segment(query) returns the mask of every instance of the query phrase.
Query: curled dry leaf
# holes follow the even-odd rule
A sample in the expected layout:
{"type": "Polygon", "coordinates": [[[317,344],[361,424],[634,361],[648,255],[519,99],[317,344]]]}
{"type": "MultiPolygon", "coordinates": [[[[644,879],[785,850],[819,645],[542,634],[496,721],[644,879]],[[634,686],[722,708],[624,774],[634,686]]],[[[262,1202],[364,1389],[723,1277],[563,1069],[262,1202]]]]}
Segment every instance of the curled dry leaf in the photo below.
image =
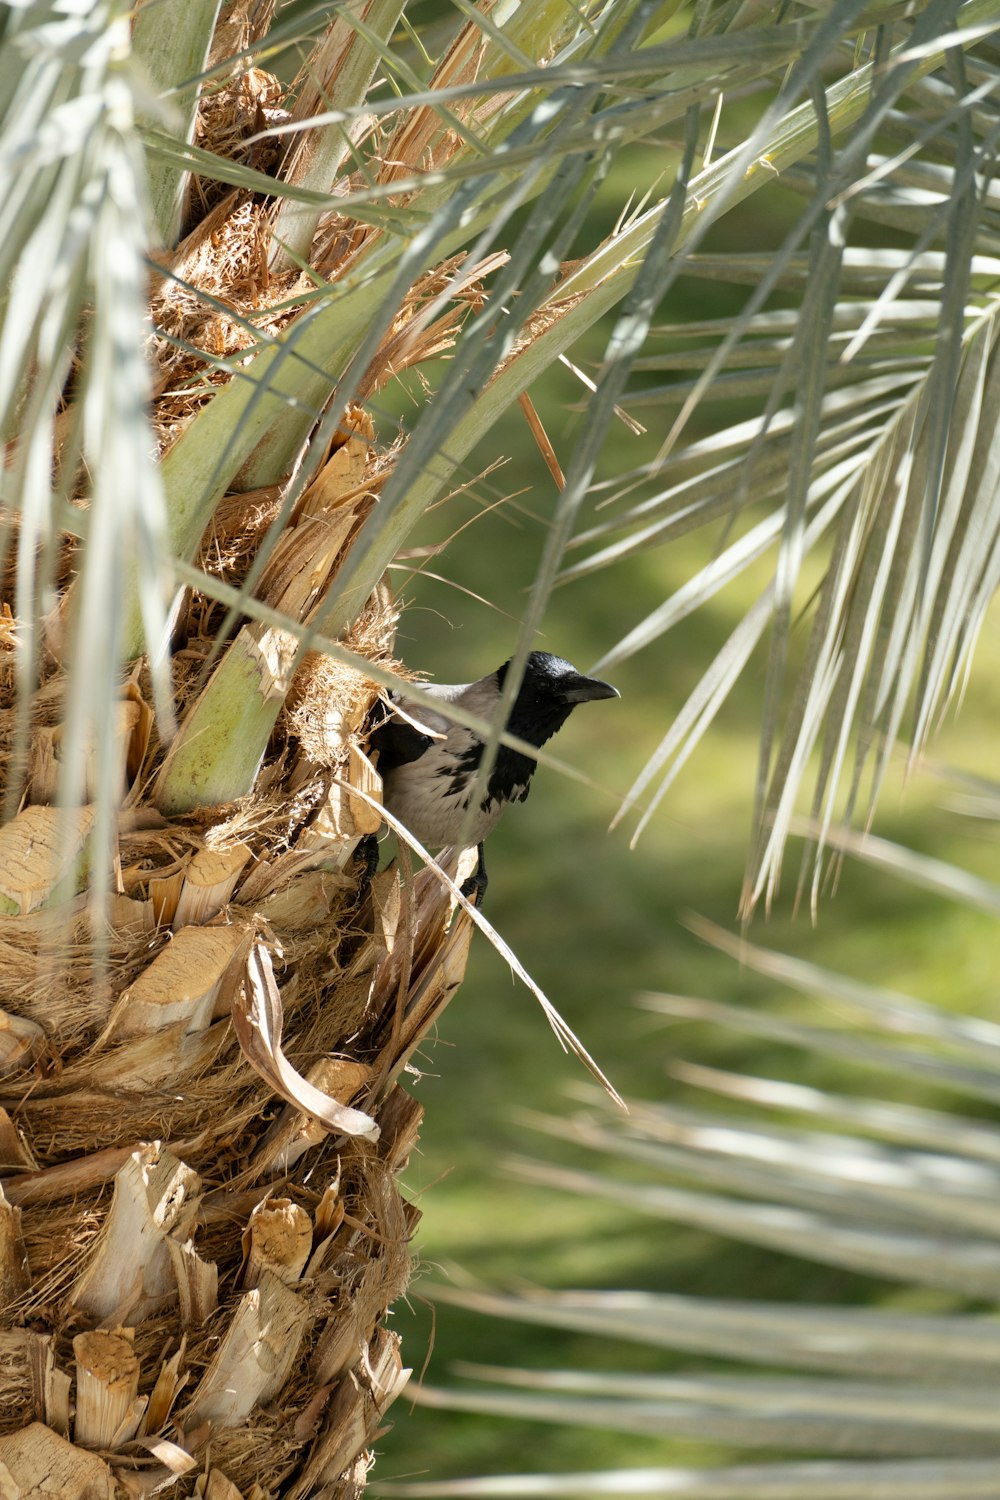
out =
{"type": "Polygon", "coordinates": [[[0,1010],[0,1076],[17,1072],[33,1064],[45,1052],[46,1038],[42,1028],[30,1020],[0,1010]]]}
{"type": "Polygon", "coordinates": [[[254,943],[246,965],[246,985],[233,997],[232,1012],[235,1031],[245,1057],[279,1095],[339,1134],[378,1140],[379,1129],[374,1120],[363,1112],[343,1106],[313,1085],[293,1068],[281,1049],[283,1010],[269,955],[262,943],[254,943]]]}

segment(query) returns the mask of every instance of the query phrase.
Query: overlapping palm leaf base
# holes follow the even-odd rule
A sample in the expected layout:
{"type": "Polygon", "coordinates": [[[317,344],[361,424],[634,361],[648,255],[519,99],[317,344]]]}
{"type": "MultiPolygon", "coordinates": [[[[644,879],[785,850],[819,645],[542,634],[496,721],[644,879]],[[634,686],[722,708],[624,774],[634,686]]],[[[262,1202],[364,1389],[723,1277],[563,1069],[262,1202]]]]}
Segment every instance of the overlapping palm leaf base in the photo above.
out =
{"type": "MultiPolygon", "coordinates": [[[[415,1140],[421,1111],[395,1079],[461,978],[472,927],[429,871],[404,888],[395,869],[372,872],[379,781],[364,753],[364,725],[377,690],[364,673],[300,651],[294,636],[244,617],[224,628],[225,606],[192,588],[175,627],[173,677],[178,733],[169,746],[159,740],[147,665],[139,660],[122,686],[118,737],[124,798],[110,842],[95,838],[96,756],[82,810],[58,810],[62,713],[67,686],[59,655],[59,613],[49,624],[26,742],[19,734],[14,661],[21,626],[6,608],[0,638],[0,737],[7,787],[23,788],[19,808],[0,834],[0,1491],[19,1494],[40,1476],[64,1500],[116,1495],[347,1497],[362,1491],[373,1442],[407,1375],[385,1314],[407,1285],[415,1213],[397,1184],[415,1140]],[[226,673],[244,674],[249,719],[271,723],[251,793],[235,800],[218,797],[200,751],[212,740],[211,711],[226,673]],[[95,928],[93,889],[106,888],[95,928]]],[[[328,597],[392,459],[356,406],[306,494],[284,515],[282,485],[224,496],[202,541],[200,566],[235,588],[267,554],[252,593],[271,609],[308,624],[328,597]]],[[[164,451],[224,373],[207,362],[252,341],[241,316],[273,299],[288,320],[294,271],[279,281],[260,276],[264,205],[236,193],[215,204],[173,258],[187,282],[227,297],[215,308],[166,279],[156,288],[159,372],[157,420],[164,451]]],[[[378,588],[343,642],[367,660],[390,663],[396,610],[378,588]]],[[[248,736],[246,721],[231,721],[223,739],[248,736]]]]}
{"type": "MultiPolygon", "coordinates": [[[[17,1479],[39,1465],[60,1475],[61,1496],[160,1492],[261,1496],[282,1480],[284,1495],[352,1495],[362,1486],[368,1448],[405,1377],[384,1313],[407,1285],[413,1214],[395,1180],[415,1141],[421,1109],[393,1082],[407,1055],[461,978],[470,930],[464,913],[449,925],[447,898],[426,871],[416,882],[411,935],[395,868],[371,876],[366,837],[378,815],[339,783],[370,774],[356,742],[373,689],[326,663],[305,666],[300,693],[279,725],[261,778],[267,793],[241,804],[167,818],[143,798],[160,756],[138,674],[122,696],[133,781],[118,827],[105,954],[97,957],[79,862],[91,810],[65,820],[45,798],[61,682],[56,670],[42,686],[32,741],[30,799],[0,836],[0,924],[4,977],[0,1232],[0,1461],[17,1479]],[[260,1472],[259,1428],[268,1430],[267,1473],[260,1472]]],[[[358,645],[384,649],[393,617],[374,603],[358,645]]]]}
{"type": "MultiPolygon", "coordinates": [[[[415,1141],[421,1110],[393,1081],[426,1027],[460,981],[471,928],[427,871],[416,880],[411,919],[395,868],[371,875],[369,835],[379,816],[347,788],[375,782],[358,740],[374,690],[362,678],[317,659],[307,661],[277,728],[252,800],[168,817],[155,806],[156,770],[162,760],[139,669],[122,694],[122,722],[132,783],[117,827],[104,954],[96,951],[81,861],[92,810],[63,817],[49,800],[58,749],[59,669],[42,683],[32,735],[28,801],[0,835],[0,942],[3,958],[0,1250],[0,1462],[16,1476],[39,1463],[58,1473],[63,1496],[115,1493],[111,1475],[126,1493],[195,1492],[188,1479],[208,1475],[211,1496],[262,1495],[279,1479],[285,1495],[354,1494],[362,1485],[368,1446],[404,1380],[396,1339],[381,1320],[407,1283],[413,1214],[395,1180],[415,1141]],[[259,1427],[268,1429],[268,1473],[259,1472],[259,1427]]],[[[394,615],[377,599],[360,625],[355,646],[385,655],[394,615]]],[[[211,639],[194,628],[195,656],[211,639]]],[[[188,626],[206,601],[191,599],[188,626]]]]}

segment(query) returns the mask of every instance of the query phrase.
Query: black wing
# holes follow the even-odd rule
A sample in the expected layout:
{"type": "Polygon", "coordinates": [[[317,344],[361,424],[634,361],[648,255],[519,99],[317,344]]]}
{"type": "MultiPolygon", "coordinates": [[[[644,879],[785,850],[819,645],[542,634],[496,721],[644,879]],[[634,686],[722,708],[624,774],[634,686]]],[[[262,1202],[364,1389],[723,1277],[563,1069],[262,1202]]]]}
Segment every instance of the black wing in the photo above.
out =
{"type": "Polygon", "coordinates": [[[418,759],[435,741],[393,712],[391,705],[384,700],[379,700],[374,711],[369,737],[369,752],[378,752],[378,770],[382,777],[400,766],[418,759]]]}

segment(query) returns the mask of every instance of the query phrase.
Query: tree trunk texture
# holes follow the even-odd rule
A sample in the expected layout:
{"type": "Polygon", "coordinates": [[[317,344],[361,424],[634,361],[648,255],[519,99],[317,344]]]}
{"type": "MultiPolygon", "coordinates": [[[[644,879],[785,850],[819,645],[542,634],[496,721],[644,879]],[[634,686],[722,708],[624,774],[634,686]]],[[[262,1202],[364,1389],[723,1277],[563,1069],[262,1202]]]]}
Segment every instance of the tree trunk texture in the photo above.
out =
{"type": "MultiPolygon", "coordinates": [[[[372,1444],[407,1376],[385,1314],[407,1285],[415,1212],[399,1188],[422,1112],[395,1080],[462,979],[472,928],[432,870],[402,881],[395,867],[377,872],[380,781],[365,753],[365,725],[378,691],[363,672],[301,649],[292,635],[189,588],[172,627],[173,730],[156,712],[149,664],[140,658],[125,673],[112,741],[119,800],[110,821],[97,789],[106,783],[107,749],[88,751],[82,807],[61,807],[66,641],[74,626],[72,538],[59,565],[66,596],[36,630],[38,666],[26,715],[20,661],[27,628],[13,616],[14,580],[0,575],[0,767],[7,804],[0,853],[0,1495],[201,1496],[208,1500],[346,1500],[363,1492],[372,1444]]],[[[276,206],[259,195],[194,181],[180,245],[158,257],[164,276],[152,276],[150,357],[155,366],[154,431],[165,459],[193,419],[226,388],[241,360],[309,312],[314,277],[269,263],[276,206]]],[[[198,566],[231,591],[244,588],[273,613],[307,625],[318,620],[392,466],[398,442],[379,445],[366,411],[348,406],[310,486],[291,504],[287,487],[304,439],[290,441],[287,473],[262,486],[252,461],[230,483],[201,539],[198,566]]],[[[195,141],[265,171],[297,170],[297,156],[241,144],[281,112],[281,86],[244,60],[202,97],[195,141]]],[[[359,400],[419,358],[439,355],[475,296],[467,276],[454,309],[402,336],[428,288],[418,283],[358,390],[359,400]]],[[[341,640],[359,658],[390,667],[397,611],[380,583],[341,640]]],[[[330,279],[376,229],[318,210],[313,260],[330,279]]],[[[271,10],[235,2],[217,26],[212,61],[239,53],[266,32],[271,10]]],[[[300,435],[304,403],[273,401],[272,443],[284,412],[300,435]]],[[[355,33],[334,18],[331,69],[355,33]]]]}
{"type": "MultiPolygon", "coordinates": [[[[397,1184],[416,1138],[422,1110],[394,1081],[408,1056],[461,980],[471,929],[426,871],[404,891],[395,868],[373,874],[370,851],[378,814],[348,788],[378,789],[358,740],[374,691],[359,676],[337,691],[330,662],[306,662],[286,724],[280,721],[253,794],[238,805],[167,817],[144,799],[161,758],[138,671],[123,692],[124,760],[134,768],[108,861],[111,883],[98,931],[82,861],[94,812],[62,813],[45,800],[28,801],[0,833],[0,950],[3,954],[0,1116],[0,1493],[27,1496],[41,1475],[60,1497],[153,1495],[347,1497],[362,1493],[371,1445],[407,1375],[384,1315],[408,1283],[410,1238],[417,1216],[397,1184]],[[314,718],[324,708],[326,745],[314,718]]],[[[31,764],[50,765],[62,680],[55,665],[37,696],[31,764]]],[[[393,613],[376,600],[365,623],[368,649],[392,627],[393,613]]],[[[30,773],[29,796],[45,796],[47,782],[30,773]]]]}

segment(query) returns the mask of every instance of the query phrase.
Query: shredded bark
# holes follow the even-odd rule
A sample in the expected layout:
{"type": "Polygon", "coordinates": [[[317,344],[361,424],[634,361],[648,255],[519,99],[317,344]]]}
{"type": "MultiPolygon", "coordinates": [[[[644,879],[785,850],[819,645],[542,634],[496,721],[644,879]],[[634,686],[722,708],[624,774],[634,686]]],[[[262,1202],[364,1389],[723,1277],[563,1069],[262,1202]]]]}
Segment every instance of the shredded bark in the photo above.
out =
{"type": "MultiPolygon", "coordinates": [[[[212,579],[323,631],[324,604],[393,467],[402,438],[378,436],[363,402],[402,371],[446,354],[503,257],[473,265],[459,255],[428,271],[404,296],[312,483],[295,501],[294,479],[221,497],[196,556],[209,582],[184,594],[173,628],[171,672],[178,740],[166,744],[155,718],[150,667],[140,660],[123,680],[113,735],[121,808],[108,842],[97,847],[92,811],[59,812],[68,610],[64,599],[39,626],[33,697],[24,710],[15,666],[26,625],[16,619],[13,575],[0,576],[0,792],[17,811],[0,831],[0,1457],[19,1484],[27,1464],[45,1462],[70,1494],[209,1496],[210,1500],[360,1496],[373,1442],[408,1373],[383,1318],[407,1285],[416,1211],[402,1199],[397,1179],[416,1141],[421,1111],[395,1081],[461,979],[472,927],[433,878],[417,880],[411,921],[405,918],[396,868],[376,874],[379,778],[365,755],[367,719],[379,691],[363,671],[311,650],[212,596],[212,579]],[[238,801],[171,813],[160,793],[167,768],[207,688],[237,652],[266,668],[280,705],[252,791],[238,801]],[[254,1225],[279,1202],[303,1252],[288,1262],[252,1251],[254,1225]],[[261,952],[274,981],[268,1009],[258,1005],[261,952]],[[330,1113],[364,1126],[334,1130],[330,1113]]],[[[154,434],[162,454],[238,369],[303,314],[321,277],[335,283],[381,230],[338,209],[336,201],[372,179],[393,183],[448,164],[459,137],[431,108],[357,129],[312,240],[310,276],[274,256],[272,200],[206,179],[191,183],[183,240],[152,272],[148,355],[155,371],[154,434]]],[[[268,175],[307,164],[310,142],[249,141],[287,116],[278,81],[244,59],[215,73],[198,106],[196,144],[268,175]]],[[[341,641],[357,658],[392,667],[397,608],[386,586],[377,588],[341,641]]],[[[266,34],[271,5],[235,0],[219,18],[212,63],[222,64],[266,34]]],[[[438,84],[475,79],[483,38],[470,22],[435,74],[438,84]]],[[[311,75],[316,103],[327,98],[351,29],[335,17],[333,43],[311,75]]],[[[70,586],[78,541],[66,535],[55,572],[60,588],[70,586]]],[[[97,784],[96,750],[84,751],[88,798],[97,784]]],[[[503,102],[461,105],[466,122],[503,102]]],[[[69,501],[87,506],[85,474],[69,501]]]]}

